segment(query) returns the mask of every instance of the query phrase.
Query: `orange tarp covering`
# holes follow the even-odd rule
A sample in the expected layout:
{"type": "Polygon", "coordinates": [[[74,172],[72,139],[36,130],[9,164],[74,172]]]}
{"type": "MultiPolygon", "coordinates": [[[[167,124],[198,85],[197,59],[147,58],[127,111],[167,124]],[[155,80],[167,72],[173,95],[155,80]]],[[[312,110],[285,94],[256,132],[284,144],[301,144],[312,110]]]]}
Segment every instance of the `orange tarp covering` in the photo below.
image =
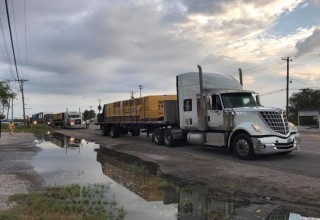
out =
{"type": "Polygon", "coordinates": [[[104,106],[105,117],[110,118],[117,117],[130,118],[134,117],[138,120],[155,120],[163,117],[163,101],[168,100],[177,100],[176,95],[160,95],[158,96],[149,96],[121,101],[116,102],[112,103],[106,104],[104,106]]]}

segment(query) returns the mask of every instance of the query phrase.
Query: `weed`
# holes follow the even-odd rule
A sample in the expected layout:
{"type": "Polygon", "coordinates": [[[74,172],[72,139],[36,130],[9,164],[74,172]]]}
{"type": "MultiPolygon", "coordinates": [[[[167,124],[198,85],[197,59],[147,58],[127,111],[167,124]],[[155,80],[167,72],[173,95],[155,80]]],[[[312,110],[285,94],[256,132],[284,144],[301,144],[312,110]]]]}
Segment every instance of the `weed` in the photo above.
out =
{"type": "Polygon", "coordinates": [[[79,214],[86,219],[94,219],[98,220],[103,219],[123,219],[126,213],[123,208],[117,207],[117,203],[112,197],[112,206],[105,206],[109,203],[106,197],[102,197],[96,196],[92,198],[83,197],[85,191],[89,195],[94,193],[97,188],[105,188],[102,190],[98,190],[98,193],[102,193],[106,192],[108,187],[104,185],[100,184],[84,186],[81,186],[77,184],[62,187],[61,186],[49,187],[44,191],[25,194],[18,194],[10,197],[10,200],[16,202],[17,205],[12,209],[5,212],[0,212],[0,219],[8,220],[31,219],[79,219],[79,214]],[[108,218],[110,213],[117,213],[117,215],[112,214],[112,218],[108,218]]]}

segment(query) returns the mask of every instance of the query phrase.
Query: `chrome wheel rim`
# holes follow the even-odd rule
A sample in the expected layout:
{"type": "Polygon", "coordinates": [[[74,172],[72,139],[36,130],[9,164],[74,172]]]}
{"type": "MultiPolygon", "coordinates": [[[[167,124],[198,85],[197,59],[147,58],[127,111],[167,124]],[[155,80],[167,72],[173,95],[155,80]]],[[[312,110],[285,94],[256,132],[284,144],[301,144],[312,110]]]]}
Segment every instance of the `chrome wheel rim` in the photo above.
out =
{"type": "Polygon", "coordinates": [[[246,156],[250,153],[249,152],[250,147],[247,141],[243,139],[239,139],[237,142],[236,148],[238,153],[240,153],[238,154],[242,156],[246,156]]]}

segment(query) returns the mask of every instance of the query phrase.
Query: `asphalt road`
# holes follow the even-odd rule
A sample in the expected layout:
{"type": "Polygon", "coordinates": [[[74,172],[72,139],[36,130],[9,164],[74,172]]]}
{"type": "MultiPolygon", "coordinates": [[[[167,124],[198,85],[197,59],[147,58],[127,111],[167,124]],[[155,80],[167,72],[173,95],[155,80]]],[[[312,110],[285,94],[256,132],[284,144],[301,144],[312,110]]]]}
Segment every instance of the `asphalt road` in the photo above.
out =
{"type": "MultiPolygon", "coordinates": [[[[284,171],[292,173],[300,174],[313,177],[320,178],[320,132],[314,131],[301,131],[302,145],[301,150],[295,151],[287,155],[259,155],[256,159],[249,161],[242,161],[226,150],[211,147],[201,146],[195,146],[191,145],[179,146],[175,147],[174,150],[186,152],[193,154],[205,155],[213,158],[218,158],[226,160],[240,162],[244,164],[248,164],[261,167],[265,167],[277,170],[284,171]]],[[[147,138],[145,134],[140,135],[139,137],[123,136],[119,139],[127,140],[134,143],[141,144],[151,144],[151,137],[147,138]]],[[[94,134],[100,135],[100,132],[95,125],[90,125],[89,129],[79,130],[77,131],[81,132],[94,134]]],[[[110,138],[109,136],[104,138],[110,138]]]]}

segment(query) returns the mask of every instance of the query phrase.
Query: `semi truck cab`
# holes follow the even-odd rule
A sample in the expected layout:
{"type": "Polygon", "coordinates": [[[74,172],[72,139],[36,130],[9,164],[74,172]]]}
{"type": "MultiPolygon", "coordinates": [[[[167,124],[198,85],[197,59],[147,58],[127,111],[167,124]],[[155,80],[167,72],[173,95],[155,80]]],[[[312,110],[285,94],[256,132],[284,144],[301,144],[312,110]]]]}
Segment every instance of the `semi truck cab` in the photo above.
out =
{"type": "MultiPolygon", "coordinates": [[[[285,111],[279,108],[264,107],[260,105],[259,97],[255,92],[251,91],[243,90],[242,85],[230,75],[222,73],[199,73],[188,73],[177,75],[177,88],[179,107],[179,117],[180,131],[186,134],[188,143],[193,144],[202,144],[229,148],[230,151],[234,151],[241,159],[250,159],[256,154],[289,153],[300,148],[300,135],[296,127],[291,123],[287,121],[287,117],[285,111]]],[[[177,130],[172,134],[172,138],[178,137],[177,130]]]]}
{"type": "Polygon", "coordinates": [[[80,116],[79,112],[66,112],[65,117],[65,127],[72,128],[84,128],[83,121],[82,123],[81,114],[80,116]]]}

